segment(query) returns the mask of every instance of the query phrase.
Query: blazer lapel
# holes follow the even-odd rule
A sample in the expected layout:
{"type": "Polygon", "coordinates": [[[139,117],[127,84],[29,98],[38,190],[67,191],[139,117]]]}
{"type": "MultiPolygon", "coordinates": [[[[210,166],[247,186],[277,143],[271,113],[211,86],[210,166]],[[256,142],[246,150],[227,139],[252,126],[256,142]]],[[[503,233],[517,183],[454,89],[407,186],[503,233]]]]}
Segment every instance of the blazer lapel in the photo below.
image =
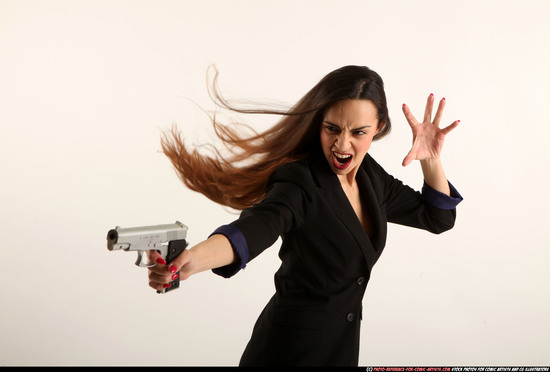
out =
{"type": "MultiPolygon", "coordinates": [[[[337,177],[326,163],[317,161],[313,163],[311,168],[318,182],[321,189],[321,193],[336,215],[350,232],[358,244],[365,257],[368,266],[370,270],[378,258],[378,255],[366,232],[358,219],[354,210],[345,194],[337,177]]],[[[375,205],[376,213],[370,212],[371,218],[374,219],[376,234],[379,229],[379,222],[381,219],[377,201],[365,171],[360,167],[357,178],[362,192],[361,197],[366,199],[362,202],[368,206],[375,205]],[[369,190],[366,196],[364,192],[363,186],[369,190]]]]}
{"type": "Polygon", "coordinates": [[[385,219],[382,215],[381,208],[382,201],[377,198],[374,188],[372,183],[377,181],[373,180],[362,166],[358,172],[357,177],[356,176],[361,192],[361,197],[363,202],[363,206],[367,209],[373,229],[373,233],[370,241],[377,253],[377,259],[379,258],[385,245],[387,230],[387,223],[385,219]]]}

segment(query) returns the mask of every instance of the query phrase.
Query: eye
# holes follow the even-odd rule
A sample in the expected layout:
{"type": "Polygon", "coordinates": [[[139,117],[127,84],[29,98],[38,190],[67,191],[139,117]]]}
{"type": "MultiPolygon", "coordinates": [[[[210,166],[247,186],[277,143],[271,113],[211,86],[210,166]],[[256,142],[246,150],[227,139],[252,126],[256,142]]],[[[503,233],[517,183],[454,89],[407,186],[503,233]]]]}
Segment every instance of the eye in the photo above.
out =
{"type": "Polygon", "coordinates": [[[366,131],[360,130],[356,131],[354,131],[353,134],[356,135],[363,135],[367,134],[366,131]]]}
{"type": "Polygon", "coordinates": [[[339,128],[333,125],[325,123],[324,128],[328,131],[333,133],[337,133],[341,130],[339,128]]]}

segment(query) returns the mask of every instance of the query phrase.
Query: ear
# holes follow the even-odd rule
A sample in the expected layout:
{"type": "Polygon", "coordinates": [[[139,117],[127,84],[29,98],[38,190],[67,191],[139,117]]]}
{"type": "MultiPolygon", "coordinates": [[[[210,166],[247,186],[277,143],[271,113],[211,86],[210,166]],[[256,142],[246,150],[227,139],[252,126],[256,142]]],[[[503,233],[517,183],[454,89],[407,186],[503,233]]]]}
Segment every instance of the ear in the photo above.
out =
{"type": "Polygon", "coordinates": [[[376,132],[376,134],[380,133],[381,130],[385,127],[386,123],[383,121],[381,122],[379,122],[376,132]]]}

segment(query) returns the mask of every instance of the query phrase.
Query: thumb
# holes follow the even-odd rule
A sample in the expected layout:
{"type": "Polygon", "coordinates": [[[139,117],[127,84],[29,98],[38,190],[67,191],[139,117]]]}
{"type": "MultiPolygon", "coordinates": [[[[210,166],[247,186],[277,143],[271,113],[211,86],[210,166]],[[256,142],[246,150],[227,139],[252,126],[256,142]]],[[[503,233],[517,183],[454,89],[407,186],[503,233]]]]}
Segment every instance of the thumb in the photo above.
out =
{"type": "Polygon", "coordinates": [[[404,167],[410,164],[415,158],[413,154],[412,153],[412,149],[406,156],[403,160],[402,165],[404,167]]]}

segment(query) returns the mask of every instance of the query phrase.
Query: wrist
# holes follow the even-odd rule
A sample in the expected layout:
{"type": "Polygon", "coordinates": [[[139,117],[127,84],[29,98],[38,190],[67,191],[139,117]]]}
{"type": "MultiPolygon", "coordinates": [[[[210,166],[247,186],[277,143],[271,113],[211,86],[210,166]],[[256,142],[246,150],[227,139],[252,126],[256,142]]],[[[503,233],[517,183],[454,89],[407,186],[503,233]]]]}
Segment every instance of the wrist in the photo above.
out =
{"type": "Polygon", "coordinates": [[[447,180],[440,158],[433,158],[429,159],[425,159],[420,161],[425,183],[434,189],[445,194],[450,195],[450,191],[447,180]]]}
{"type": "Polygon", "coordinates": [[[431,167],[436,167],[440,165],[441,163],[441,161],[439,157],[435,157],[437,158],[429,158],[420,160],[420,162],[422,166],[431,167]]]}
{"type": "Polygon", "coordinates": [[[190,275],[192,275],[208,270],[208,256],[205,251],[204,247],[202,247],[202,243],[200,243],[187,250],[188,255],[188,259],[190,263],[188,270],[190,275]]]}
{"type": "Polygon", "coordinates": [[[190,258],[194,261],[193,270],[196,273],[209,270],[227,265],[231,263],[235,260],[235,256],[229,240],[224,235],[218,234],[214,234],[204,241],[189,249],[190,258]]]}

